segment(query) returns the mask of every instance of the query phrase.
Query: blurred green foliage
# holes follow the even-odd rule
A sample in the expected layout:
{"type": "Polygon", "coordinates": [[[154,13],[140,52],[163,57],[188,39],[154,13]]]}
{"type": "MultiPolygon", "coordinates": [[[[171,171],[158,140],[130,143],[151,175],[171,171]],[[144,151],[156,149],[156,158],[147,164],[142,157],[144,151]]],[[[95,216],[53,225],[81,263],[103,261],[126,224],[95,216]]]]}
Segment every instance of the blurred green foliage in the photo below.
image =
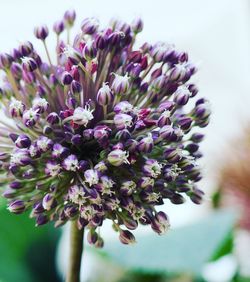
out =
{"type": "Polygon", "coordinates": [[[35,223],[34,220],[30,219],[28,214],[24,214],[15,216],[5,209],[5,203],[0,202],[0,255],[0,281],[3,282],[47,282],[52,281],[54,282],[59,281],[56,274],[55,265],[55,252],[56,244],[59,234],[56,230],[48,225],[40,227],[35,227],[35,223]]]}

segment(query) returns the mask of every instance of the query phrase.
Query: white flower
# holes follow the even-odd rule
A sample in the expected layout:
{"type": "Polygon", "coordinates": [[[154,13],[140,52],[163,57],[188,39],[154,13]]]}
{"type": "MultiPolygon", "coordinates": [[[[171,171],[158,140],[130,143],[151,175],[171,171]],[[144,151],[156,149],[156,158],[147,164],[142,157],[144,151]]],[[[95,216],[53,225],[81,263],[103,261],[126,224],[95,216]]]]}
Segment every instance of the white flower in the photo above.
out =
{"type": "Polygon", "coordinates": [[[90,110],[88,106],[85,106],[85,108],[77,107],[74,111],[72,119],[74,123],[81,125],[87,126],[88,122],[94,118],[93,113],[92,115],[93,110],[90,110]]]}

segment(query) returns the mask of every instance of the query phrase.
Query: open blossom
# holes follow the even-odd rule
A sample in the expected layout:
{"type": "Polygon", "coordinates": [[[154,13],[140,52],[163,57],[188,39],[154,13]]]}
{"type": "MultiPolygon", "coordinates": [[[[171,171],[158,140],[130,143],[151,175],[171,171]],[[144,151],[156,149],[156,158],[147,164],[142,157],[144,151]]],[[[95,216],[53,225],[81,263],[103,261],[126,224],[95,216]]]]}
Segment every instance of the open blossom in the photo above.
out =
{"type": "MultiPolygon", "coordinates": [[[[131,230],[138,228],[139,224],[148,225],[158,234],[163,234],[169,227],[169,220],[166,214],[158,209],[167,200],[174,204],[182,204],[187,197],[197,204],[201,202],[203,193],[195,184],[202,178],[197,161],[202,155],[199,150],[199,144],[205,136],[195,130],[207,126],[211,112],[208,101],[204,98],[195,99],[199,89],[191,82],[196,70],[195,66],[189,61],[187,53],[177,50],[174,45],[160,42],[153,44],[145,43],[139,48],[133,47],[137,34],[143,30],[143,21],[137,17],[130,25],[121,21],[115,21],[106,28],[101,27],[99,21],[94,18],[87,18],[82,21],[80,34],[68,36],[68,42],[63,41],[61,35],[65,29],[68,33],[75,22],[76,12],[72,10],[65,13],[63,19],[54,24],[53,29],[58,38],[55,63],[47,52],[47,59],[41,58],[30,41],[22,43],[9,54],[0,54],[0,67],[5,75],[0,91],[1,95],[0,103],[5,117],[0,120],[1,133],[0,170],[3,187],[10,186],[2,193],[8,201],[8,209],[17,215],[29,209],[36,221],[36,225],[41,225],[53,220],[57,228],[70,220],[76,220],[79,228],[89,230],[87,237],[89,243],[99,247],[104,246],[99,230],[104,220],[108,219],[112,221],[122,243],[129,244],[136,242],[131,230]]],[[[35,36],[46,46],[49,33],[47,26],[41,26],[34,29],[35,36]]]]}

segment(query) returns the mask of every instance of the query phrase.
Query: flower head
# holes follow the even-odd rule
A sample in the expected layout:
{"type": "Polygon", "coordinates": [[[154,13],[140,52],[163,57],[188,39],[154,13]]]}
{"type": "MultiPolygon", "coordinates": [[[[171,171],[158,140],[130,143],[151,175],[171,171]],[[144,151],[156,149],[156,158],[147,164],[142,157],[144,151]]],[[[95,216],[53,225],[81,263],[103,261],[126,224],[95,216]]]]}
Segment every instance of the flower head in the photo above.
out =
{"type": "MultiPolygon", "coordinates": [[[[95,18],[86,18],[81,25],[81,33],[74,37],[69,34],[76,18],[75,10],[65,12],[63,19],[54,24],[53,29],[57,36],[56,63],[49,56],[47,61],[39,56],[32,44],[28,41],[15,48],[12,55],[0,54],[0,67],[5,74],[0,103],[6,116],[0,120],[2,143],[0,154],[2,184],[10,184],[3,194],[9,202],[9,211],[18,214],[29,210],[39,226],[53,220],[57,228],[70,220],[77,220],[78,227],[88,229],[88,242],[98,247],[103,246],[103,241],[96,229],[102,226],[103,221],[108,219],[112,221],[122,243],[126,244],[135,243],[135,237],[130,231],[122,229],[122,225],[131,230],[136,229],[140,223],[149,225],[156,233],[161,234],[170,227],[167,215],[156,208],[168,200],[174,204],[182,204],[187,196],[195,203],[201,203],[202,192],[196,188],[196,183],[202,178],[196,161],[202,156],[198,147],[204,136],[194,130],[208,124],[211,111],[207,99],[199,98],[192,107],[192,102],[198,94],[198,88],[190,81],[196,70],[185,52],[178,51],[173,45],[160,42],[153,45],[146,43],[136,50],[133,44],[137,34],[143,30],[143,21],[137,17],[131,25],[117,20],[104,29],[95,18]],[[64,42],[60,35],[67,28],[69,42],[64,42]]],[[[50,32],[45,25],[35,29],[35,36],[45,44],[50,32]]]]}

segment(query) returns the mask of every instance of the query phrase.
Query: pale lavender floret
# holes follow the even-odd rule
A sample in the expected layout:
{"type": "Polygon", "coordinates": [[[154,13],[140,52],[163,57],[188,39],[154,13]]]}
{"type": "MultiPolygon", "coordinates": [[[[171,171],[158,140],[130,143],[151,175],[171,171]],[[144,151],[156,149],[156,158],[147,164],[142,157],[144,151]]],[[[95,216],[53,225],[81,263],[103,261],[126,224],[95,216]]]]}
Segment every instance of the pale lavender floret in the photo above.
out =
{"type": "Polygon", "coordinates": [[[153,159],[148,159],[145,163],[143,167],[143,171],[145,175],[146,176],[154,178],[156,178],[161,174],[161,170],[162,166],[159,162],[153,159]]]}
{"type": "Polygon", "coordinates": [[[90,185],[88,186],[92,186],[98,183],[99,182],[99,178],[98,173],[96,170],[92,169],[89,169],[84,172],[85,181],[90,185]]]}
{"type": "Polygon", "coordinates": [[[118,149],[111,151],[108,156],[107,158],[108,162],[114,166],[119,166],[125,163],[129,164],[127,157],[128,159],[128,153],[125,151],[118,149]]]}
{"type": "Polygon", "coordinates": [[[114,117],[114,121],[115,125],[119,131],[120,130],[125,129],[132,126],[133,122],[133,120],[132,116],[131,116],[127,114],[119,113],[121,114],[116,114],[114,117]]]}
{"type": "Polygon", "coordinates": [[[45,152],[52,148],[53,144],[53,141],[47,137],[45,136],[41,136],[37,139],[36,143],[37,147],[41,152],[45,152]]]}
{"type": "Polygon", "coordinates": [[[31,145],[31,141],[29,137],[26,135],[22,135],[24,134],[20,135],[19,135],[17,139],[15,141],[15,145],[19,148],[27,148],[31,145]]]}
{"type": "Polygon", "coordinates": [[[49,193],[45,195],[42,201],[42,205],[45,210],[50,210],[55,207],[56,203],[55,199],[53,194],[49,193]]]}
{"type": "Polygon", "coordinates": [[[18,214],[20,214],[24,212],[26,207],[25,208],[25,204],[24,201],[20,200],[16,200],[12,202],[11,202],[8,207],[8,210],[13,213],[18,214]]]}
{"type": "Polygon", "coordinates": [[[82,32],[86,34],[91,34],[89,35],[96,33],[97,30],[99,26],[99,21],[95,18],[87,18],[83,20],[81,24],[81,28],[82,32]]]}
{"type": "Polygon", "coordinates": [[[46,163],[45,172],[46,174],[53,177],[58,176],[61,170],[61,168],[60,164],[56,163],[58,162],[53,161],[49,161],[46,163]]]}
{"type": "Polygon", "coordinates": [[[29,155],[29,151],[26,149],[17,149],[11,154],[10,163],[13,165],[27,165],[31,163],[31,159],[29,155]]]}
{"type": "Polygon", "coordinates": [[[107,84],[103,83],[103,85],[98,91],[96,99],[98,104],[104,106],[108,105],[112,103],[114,99],[114,96],[111,89],[110,88],[107,84]]]}
{"type": "Polygon", "coordinates": [[[111,87],[114,92],[114,94],[118,95],[125,94],[128,90],[130,85],[129,82],[129,76],[128,78],[127,73],[125,76],[121,76],[117,74],[115,74],[115,77],[112,83],[111,87]]]}
{"type": "Polygon", "coordinates": [[[9,106],[9,113],[10,113],[12,117],[21,117],[23,113],[25,110],[25,106],[22,101],[17,100],[13,98],[12,98],[11,102],[9,106]]]}
{"type": "Polygon", "coordinates": [[[68,171],[77,171],[79,165],[77,157],[74,155],[72,154],[70,155],[66,158],[64,159],[63,164],[63,168],[68,171]]]}
{"type": "Polygon", "coordinates": [[[146,153],[150,153],[152,150],[154,145],[154,141],[152,137],[152,134],[149,133],[147,137],[142,138],[139,142],[137,146],[138,151],[146,153]]]}
{"type": "Polygon", "coordinates": [[[122,101],[115,105],[114,110],[114,111],[116,114],[123,113],[127,113],[132,112],[134,108],[132,104],[131,104],[127,101],[122,101]]]}
{"type": "Polygon", "coordinates": [[[39,115],[38,110],[35,110],[31,108],[31,109],[24,111],[22,119],[23,119],[23,123],[28,127],[30,127],[34,126],[39,119],[40,117],[40,113],[39,115]]]}

